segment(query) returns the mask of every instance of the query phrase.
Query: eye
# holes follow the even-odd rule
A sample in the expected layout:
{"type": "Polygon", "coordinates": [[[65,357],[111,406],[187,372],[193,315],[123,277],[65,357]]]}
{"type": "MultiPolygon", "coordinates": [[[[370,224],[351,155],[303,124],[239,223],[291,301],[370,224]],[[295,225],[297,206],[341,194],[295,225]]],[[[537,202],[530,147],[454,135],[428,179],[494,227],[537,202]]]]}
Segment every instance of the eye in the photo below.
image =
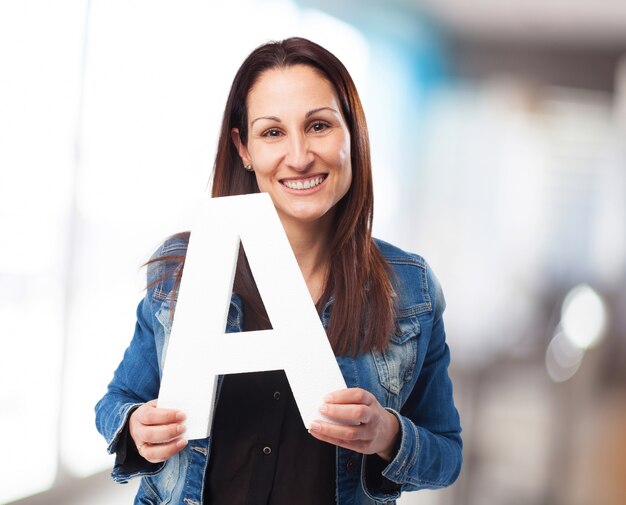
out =
{"type": "Polygon", "coordinates": [[[275,128],[270,128],[262,133],[262,136],[265,137],[277,137],[281,135],[281,133],[279,129],[275,128]]]}
{"type": "Polygon", "coordinates": [[[319,133],[317,132],[322,132],[330,127],[331,126],[327,123],[323,121],[315,121],[310,127],[310,129],[314,132],[319,133]]]}

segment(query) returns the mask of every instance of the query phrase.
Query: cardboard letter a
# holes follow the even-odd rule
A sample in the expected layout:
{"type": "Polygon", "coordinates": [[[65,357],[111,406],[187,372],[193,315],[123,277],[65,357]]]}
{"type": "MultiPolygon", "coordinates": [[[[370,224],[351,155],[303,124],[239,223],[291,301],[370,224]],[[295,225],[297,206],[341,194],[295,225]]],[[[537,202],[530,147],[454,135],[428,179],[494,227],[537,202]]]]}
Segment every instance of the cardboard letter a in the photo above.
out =
{"type": "Polygon", "coordinates": [[[163,371],[158,407],[182,409],[187,415],[185,437],[190,440],[209,436],[215,402],[217,376],[223,374],[284,369],[288,379],[305,426],[309,427],[312,421],[321,417],[318,411],[325,395],[346,386],[323,327],[284,231],[269,195],[260,194],[208,199],[202,206],[198,221],[192,228],[163,371]],[[273,328],[269,330],[225,334],[240,241],[244,245],[249,264],[273,328]]]}

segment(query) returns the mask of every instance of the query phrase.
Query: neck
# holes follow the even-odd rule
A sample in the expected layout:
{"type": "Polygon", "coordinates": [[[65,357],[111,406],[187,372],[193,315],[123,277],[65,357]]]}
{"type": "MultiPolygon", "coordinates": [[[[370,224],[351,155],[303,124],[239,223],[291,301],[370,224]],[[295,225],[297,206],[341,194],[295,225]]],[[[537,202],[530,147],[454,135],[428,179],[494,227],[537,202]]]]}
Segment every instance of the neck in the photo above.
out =
{"type": "Polygon", "coordinates": [[[314,303],[316,303],[323,294],[330,261],[330,230],[333,216],[329,216],[312,223],[283,223],[289,241],[314,303]]]}

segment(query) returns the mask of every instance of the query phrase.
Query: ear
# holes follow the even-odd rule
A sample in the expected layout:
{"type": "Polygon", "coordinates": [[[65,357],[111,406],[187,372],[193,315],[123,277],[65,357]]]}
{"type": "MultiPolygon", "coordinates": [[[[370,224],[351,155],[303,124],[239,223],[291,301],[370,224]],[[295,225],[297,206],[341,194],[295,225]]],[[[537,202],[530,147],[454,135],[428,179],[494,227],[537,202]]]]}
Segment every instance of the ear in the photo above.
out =
{"type": "Polygon", "coordinates": [[[250,156],[246,146],[242,141],[239,132],[239,128],[232,128],[231,133],[231,138],[238,152],[244,166],[251,164],[250,156]]]}

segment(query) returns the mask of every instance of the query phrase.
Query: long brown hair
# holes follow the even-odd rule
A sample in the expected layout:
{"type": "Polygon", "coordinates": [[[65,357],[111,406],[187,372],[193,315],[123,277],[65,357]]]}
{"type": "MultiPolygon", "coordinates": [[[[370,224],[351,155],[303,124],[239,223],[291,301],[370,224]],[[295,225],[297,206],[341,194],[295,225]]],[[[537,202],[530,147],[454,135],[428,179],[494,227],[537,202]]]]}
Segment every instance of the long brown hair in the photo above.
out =
{"type": "MultiPolygon", "coordinates": [[[[264,44],[253,51],[242,64],[234,78],[224,111],[212,178],[212,196],[216,197],[255,193],[259,190],[254,173],[244,170],[237,149],[231,139],[232,128],[238,128],[242,143],[247,144],[248,124],[246,100],[250,90],[264,71],[298,65],[306,65],[316,70],[333,86],[349,129],[351,141],[352,184],[347,193],[336,206],[334,232],[330,245],[332,262],[330,266],[323,294],[317,306],[319,312],[332,295],[333,299],[331,315],[327,331],[329,341],[337,355],[354,354],[375,348],[382,349],[386,346],[394,326],[393,298],[388,266],[372,239],[373,193],[369,139],[365,117],[356,88],[346,68],[333,54],[317,44],[302,38],[290,38],[282,41],[264,44]]],[[[245,330],[269,327],[269,322],[245,257],[241,252],[233,289],[243,299],[246,313],[245,330]]],[[[189,238],[186,234],[179,234],[179,238],[189,238]]],[[[152,261],[165,260],[163,256],[152,261]]],[[[178,260],[184,262],[182,255],[178,260]]]]}

